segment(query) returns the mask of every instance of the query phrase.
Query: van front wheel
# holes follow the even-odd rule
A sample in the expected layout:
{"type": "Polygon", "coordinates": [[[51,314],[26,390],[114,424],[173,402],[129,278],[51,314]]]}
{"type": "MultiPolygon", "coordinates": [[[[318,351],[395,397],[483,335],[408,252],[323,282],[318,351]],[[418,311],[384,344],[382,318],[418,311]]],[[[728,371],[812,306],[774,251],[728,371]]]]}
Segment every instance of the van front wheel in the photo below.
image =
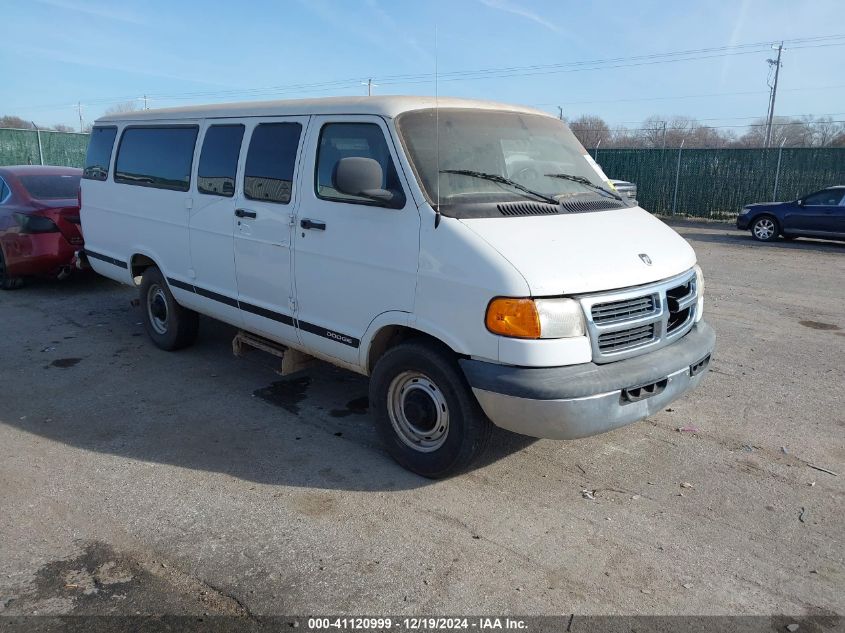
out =
{"type": "Polygon", "coordinates": [[[435,479],[453,475],[468,468],[487,449],[493,426],[481,410],[452,354],[438,346],[422,342],[410,342],[391,348],[377,363],[370,381],[370,400],[379,432],[390,454],[400,465],[422,476],[435,479]]]}
{"type": "Polygon", "coordinates": [[[167,351],[171,351],[190,346],[195,342],[198,331],[198,314],[181,306],[175,300],[163,276],[158,268],[150,267],[143,272],[140,288],[140,305],[143,312],[143,321],[146,332],[157,347],[167,351]]]}

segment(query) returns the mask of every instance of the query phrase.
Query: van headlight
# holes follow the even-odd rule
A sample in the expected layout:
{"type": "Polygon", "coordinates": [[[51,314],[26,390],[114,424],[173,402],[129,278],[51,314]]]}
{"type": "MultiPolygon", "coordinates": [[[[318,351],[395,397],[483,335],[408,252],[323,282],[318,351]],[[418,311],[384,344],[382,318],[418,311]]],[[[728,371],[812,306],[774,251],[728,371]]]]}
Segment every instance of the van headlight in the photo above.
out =
{"type": "Polygon", "coordinates": [[[704,296],[705,282],[702,269],[697,263],[694,268],[696,279],[697,303],[695,320],[696,322],[700,321],[703,315],[704,303],[704,296]]]}
{"type": "Polygon", "coordinates": [[[580,305],[576,300],[566,298],[544,299],[516,298],[499,297],[492,300],[488,306],[485,321],[488,330],[495,334],[516,338],[537,339],[551,339],[583,336],[585,332],[584,316],[580,305]]]}

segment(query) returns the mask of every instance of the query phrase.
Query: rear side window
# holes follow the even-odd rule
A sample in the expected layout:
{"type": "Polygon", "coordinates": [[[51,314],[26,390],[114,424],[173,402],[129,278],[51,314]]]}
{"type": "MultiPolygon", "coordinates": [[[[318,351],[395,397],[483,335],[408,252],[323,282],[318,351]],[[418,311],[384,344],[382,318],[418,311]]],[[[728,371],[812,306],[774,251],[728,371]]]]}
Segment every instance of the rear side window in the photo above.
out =
{"type": "Polygon", "coordinates": [[[300,123],[269,123],[257,125],[252,134],[246,161],[244,176],[244,195],[251,199],[286,204],[290,202],[294,169],[301,130],[300,123]]]}
{"type": "Polygon", "coordinates": [[[215,125],[208,128],[204,138],[198,170],[197,188],[200,193],[230,197],[234,196],[236,173],[244,130],[244,125],[215,125]]]}
{"type": "Polygon", "coordinates": [[[375,206],[404,207],[405,198],[382,131],[378,125],[369,123],[331,123],[324,126],[321,131],[316,170],[316,192],[318,197],[330,200],[375,206]],[[374,159],[381,165],[383,176],[382,188],[394,193],[393,199],[388,203],[375,201],[371,198],[342,193],[334,187],[334,174],[338,161],[348,157],[361,157],[374,159]]]}
{"type": "Polygon", "coordinates": [[[190,176],[196,139],[198,131],[198,126],[165,126],[161,127],[138,127],[128,128],[123,132],[116,159],[114,180],[119,183],[181,191],[188,191],[190,184],[190,176]]]}
{"type": "Polygon", "coordinates": [[[843,190],[833,189],[820,191],[806,197],[804,201],[804,206],[838,206],[843,196],[843,190]]]}
{"type": "Polygon", "coordinates": [[[79,188],[80,176],[76,175],[31,175],[29,176],[20,176],[19,180],[32,198],[44,200],[45,199],[70,199],[77,198],[79,188]]]}
{"type": "Polygon", "coordinates": [[[117,129],[116,127],[94,127],[90,135],[85,164],[83,171],[83,177],[88,179],[105,181],[107,179],[112,151],[117,129]]]}

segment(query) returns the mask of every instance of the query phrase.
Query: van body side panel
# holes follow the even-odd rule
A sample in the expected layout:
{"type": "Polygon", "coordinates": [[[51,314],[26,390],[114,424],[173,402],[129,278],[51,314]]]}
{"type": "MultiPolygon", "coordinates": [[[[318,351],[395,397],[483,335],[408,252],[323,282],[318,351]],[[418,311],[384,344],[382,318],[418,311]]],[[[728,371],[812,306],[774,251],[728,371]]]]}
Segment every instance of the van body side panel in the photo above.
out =
{"type": "Polygon", "coordinates": [[[379,126],[395,166],[397,162],[395,149],[383,120],[375,116],[346,116],[314,117],[309,128],[294,242],[296,301],[300,340],[308,347],[344,361],[358,363],[361,340],[376,315],[392,311],[413,313],[418,261],[420,220],[418,210],[408,193],[404,174],[398,169],[398,177],[405,191],[405,205],[400,209],[319,198],[315,190],[315,168],[321,131],[328,124],[359,124],[379,126]],[[308,219],[325,224],[324,230],[306,229],[302,222],[308,219]]]}
{"type": "Polygon", "coordinates": [[[292,231],[291,217],[295,215],[299,196],[299,188],[296,184],[309,118],[290,116],[247,119],[234,208],[240,215],[234,218],[234,255],[237,277],[238,295],[244,326],[248,330],[284,343],[295,343],[299,341],[294,321],[292,257],[292,231]],[[259,177],[250,170],[255,168],[249,160],[261,146],[270,150],[268,157],[270,171],[261,171],[259,177]],[[280,165],[276,161],[282,161],[292,173],[276,173],[280,165]]]}
{"type": "MultiPolygon", "coordinates": [[[[193,202],[189,218],[191,269],[178,278],[193,285],[194,291],[179,291],[178,300],[185,305],[239,327],[243,326],[242,314],[237,305],[238,291],[237,287],[234,256],[235,192],[226,190],[229,195],[216,195],[224,190],[221,179],[200,174],[200,161],[210,136],[210,131],[215,126],[226,126],[233,129],[244,123],[240,120],[206,120],[197,143],[192,180],[193,202]],[[204,180],[200,188],[200,178],[204,180]]],[[[177,291],[171,282],[171,288],[175,296],[177,291]]]]}
{"type": "Polygon", "coordinates": [[[523,277],[504,257],[458,220],[442,216],[439,227],[434,228],[434,214],[430,207],[424,205],[420,237],[421,242],[415,320],[418,328],[440,339],[458,353],[498,362],[500,356],[499,347],[502,338],[489,332],[485,324],[486,307],[495,296],[521,297],[530,295],[528,285],[523,277]]]}
{"type": "MultiPolygon", "coordinates": [[[[144,254],[153,259],[166,276],[176,275],[185,278],[190,268],[188,221],[192,199],[191,191],[182,191],[115,182],[116,165],[120,155],[121,142],[128,126],[119,126],[109,174],[106,181],[82,180],[83,208],[81,214],[87,252],[94,271],[130,285],[133,281],[128,267],[133,254],[144,254]],[[126,264],[126,268],[108,262],[107,258],[126,264]]],[[[178,120],[178,126],[199,126],[197,120],[178,120]]],[[[169,126],[170,121],[156,121],[155,127],[169,126]]]]}

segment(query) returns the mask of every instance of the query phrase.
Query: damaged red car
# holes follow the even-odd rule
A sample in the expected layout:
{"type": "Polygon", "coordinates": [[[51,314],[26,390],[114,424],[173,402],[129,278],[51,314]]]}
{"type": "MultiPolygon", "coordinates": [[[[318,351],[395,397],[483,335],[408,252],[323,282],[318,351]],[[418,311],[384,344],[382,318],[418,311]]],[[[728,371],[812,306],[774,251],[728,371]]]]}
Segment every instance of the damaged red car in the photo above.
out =
{"type": "Polygon", "coordinates": [[[71,274],[75,254],[83,245],[79,214],[79,184],[82,171],[75,168],[38,166],[0,167],[0,290],[19,288],[27,277],[53,277],[61,279],[71,274]]]}

